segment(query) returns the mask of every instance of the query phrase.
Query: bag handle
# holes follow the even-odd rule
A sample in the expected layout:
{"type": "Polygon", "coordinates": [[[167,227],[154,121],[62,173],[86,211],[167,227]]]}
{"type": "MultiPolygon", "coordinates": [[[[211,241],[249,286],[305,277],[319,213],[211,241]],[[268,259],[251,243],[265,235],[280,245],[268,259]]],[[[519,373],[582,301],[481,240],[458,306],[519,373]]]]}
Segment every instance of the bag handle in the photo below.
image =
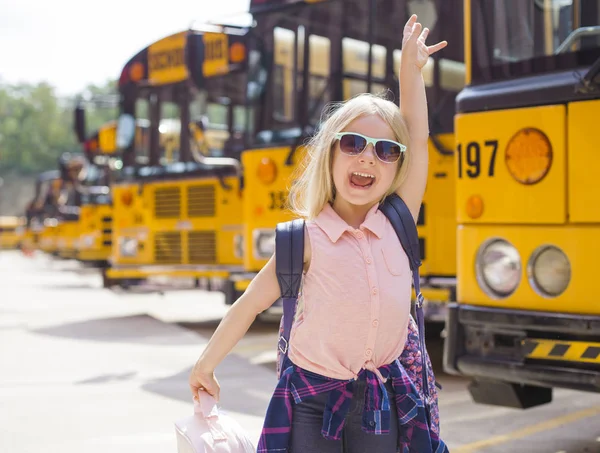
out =
{"type": "Polygon", "coordinates": [[[203,391],[198,391],[198,400],[194,399],[194,414],[195,414],[203,418],[207,423],[213,440],[218,441],[222,441],[227,440],[227,437],[219,419],[219,410],[217,406],[217,403],[213,396],[208,393],[203,391]]]}
{"type": "Polygon", "coordinates": [[[429,392],[426,361],[425,330],[423,307],[424,298],[421,292],[419,269],[421,262],[418,233],[414,219],[409,209],[401,197],[394,193],[388,196],[379,207],[379,208],[389,220],[395,231],[408,258],[413,278],[413,284],[416,296],[416,314],[419,337],[419,347],[423,363],[422,370],[422,386],[425,397],[429,399],[429,392]]]}
{"type": "Polygon", "coordinates": [[[279,223],[276,228],[275,248],[276,258],[276,273],[280,289],[283,308],[283,329],[278,341],[278,346],[280,353],[279,370],[283,371],[283,365],[288,355],[289,341],[297,304],[297,300],[301,283],[304,263],[304,227],[305,223],[303,219],[279,223]]]}

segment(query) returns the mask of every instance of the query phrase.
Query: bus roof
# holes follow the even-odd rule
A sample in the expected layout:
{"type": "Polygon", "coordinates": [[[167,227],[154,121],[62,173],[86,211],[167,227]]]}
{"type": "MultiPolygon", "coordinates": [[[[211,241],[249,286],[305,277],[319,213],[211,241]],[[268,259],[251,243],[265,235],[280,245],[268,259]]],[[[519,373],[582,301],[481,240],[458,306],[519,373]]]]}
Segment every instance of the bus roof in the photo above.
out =
{"type": "Polygon", "coordinates": [[[118,83],[120,92],[131,88],[150,88],[169,87],[190,81],[201,90],[205,80],[241,71],[246,68],[247,60],[245,36],[249,32],[247,28],[227,26],[205,26],[200,29],[192,29],[173,34],[155,42],[139,52],[127,62],[122,71],[118,83]]]}

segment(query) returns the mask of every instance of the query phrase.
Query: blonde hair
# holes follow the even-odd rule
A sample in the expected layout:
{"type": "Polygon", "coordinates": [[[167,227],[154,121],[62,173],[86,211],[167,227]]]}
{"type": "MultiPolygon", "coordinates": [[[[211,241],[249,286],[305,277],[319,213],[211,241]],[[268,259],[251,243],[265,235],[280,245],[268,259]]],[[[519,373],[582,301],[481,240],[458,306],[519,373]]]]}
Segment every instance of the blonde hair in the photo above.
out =
{"type": "MultiPolygon", "coordinates": [[[[365,93],[356,96],[344,102],[331,104],[323,110],[321,126],[318,131],[307,143],[303,162],[296,168],[289,196],[289,205],[294,214],[307,220],[315,218],[328,202],[333,202],[336,194],[332,173],[333,149],[335,142],[335,134],[342,131],[352,122],[361,117],[371,115],[377,115],[387,123],[393,132],[395,140],[404,144],[408,144],[408,129],[397,105],[380,95],[365,93]]],[[[394,192],[405,179],[410,160],[410,149],[406,150],[403,164],[398,169],[391,185],[385,193],[384,198],[394,192]]]]}

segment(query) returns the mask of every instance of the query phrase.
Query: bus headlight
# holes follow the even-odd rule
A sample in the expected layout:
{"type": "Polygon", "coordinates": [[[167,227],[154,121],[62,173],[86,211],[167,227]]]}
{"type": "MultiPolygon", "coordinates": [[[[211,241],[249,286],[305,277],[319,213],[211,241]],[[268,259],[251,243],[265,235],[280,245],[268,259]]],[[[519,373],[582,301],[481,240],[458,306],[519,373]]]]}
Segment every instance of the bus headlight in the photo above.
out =
{"type": "Polygon", "coordinates": [[[516,248],[506,241],[502,239],[495,239],[484,243],[480,248],[476,260],[476,275],[479,285],[485,293],[494,298],[502,298],[507,297],[515,291],[520,282],[522,265],[519,254],[516,248]]]}
{"type": "Polygon", "coordinates": [[[571,268],[570,263],[565,253],[559,248],[554,246],[546,245],[536,249],[530,257],[527,270],[530,283],[534,290],[539,294],[546,297],[556,297],[565,291],[569,284],[571,276],[571,268]]]}
{"type": "Polygon", "coordinates": [[[133,257],[137,255],[138,243],[137,239],[133,238],[120,238],[119,245],[120,252],[121,256],[126,257],[133,257]]]}
{"type": "Polygon", "coordinates": [[[275,248],[275,229],[257,229],[253,231],[254,255],[255,258],[260,259],[270,258],[274,254],[275,248]]]}
{"type": "Polygon", "coordinates": [[[79,242],[79,247],[82,248],[91,248],[94,244],[94,236],[92,235],[85,235],[83,236],[82,236],[79,242]]]}

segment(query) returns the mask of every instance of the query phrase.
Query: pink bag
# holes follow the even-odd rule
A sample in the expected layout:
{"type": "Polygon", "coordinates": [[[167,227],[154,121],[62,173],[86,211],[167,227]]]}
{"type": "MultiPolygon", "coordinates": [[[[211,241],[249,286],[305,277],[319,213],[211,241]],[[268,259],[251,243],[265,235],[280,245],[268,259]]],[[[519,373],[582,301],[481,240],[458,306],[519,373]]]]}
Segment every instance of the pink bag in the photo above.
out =
{"type": "Polygon", "coordinates": [[[256,453],[256,448],[243,429],[234,419],[221,413],[214,398],[206,392],[199,392],[200,402],[194,401],[194,415],[187,417],[175,422],[175,426],[177,441],[177,453],[256,453]]]}

